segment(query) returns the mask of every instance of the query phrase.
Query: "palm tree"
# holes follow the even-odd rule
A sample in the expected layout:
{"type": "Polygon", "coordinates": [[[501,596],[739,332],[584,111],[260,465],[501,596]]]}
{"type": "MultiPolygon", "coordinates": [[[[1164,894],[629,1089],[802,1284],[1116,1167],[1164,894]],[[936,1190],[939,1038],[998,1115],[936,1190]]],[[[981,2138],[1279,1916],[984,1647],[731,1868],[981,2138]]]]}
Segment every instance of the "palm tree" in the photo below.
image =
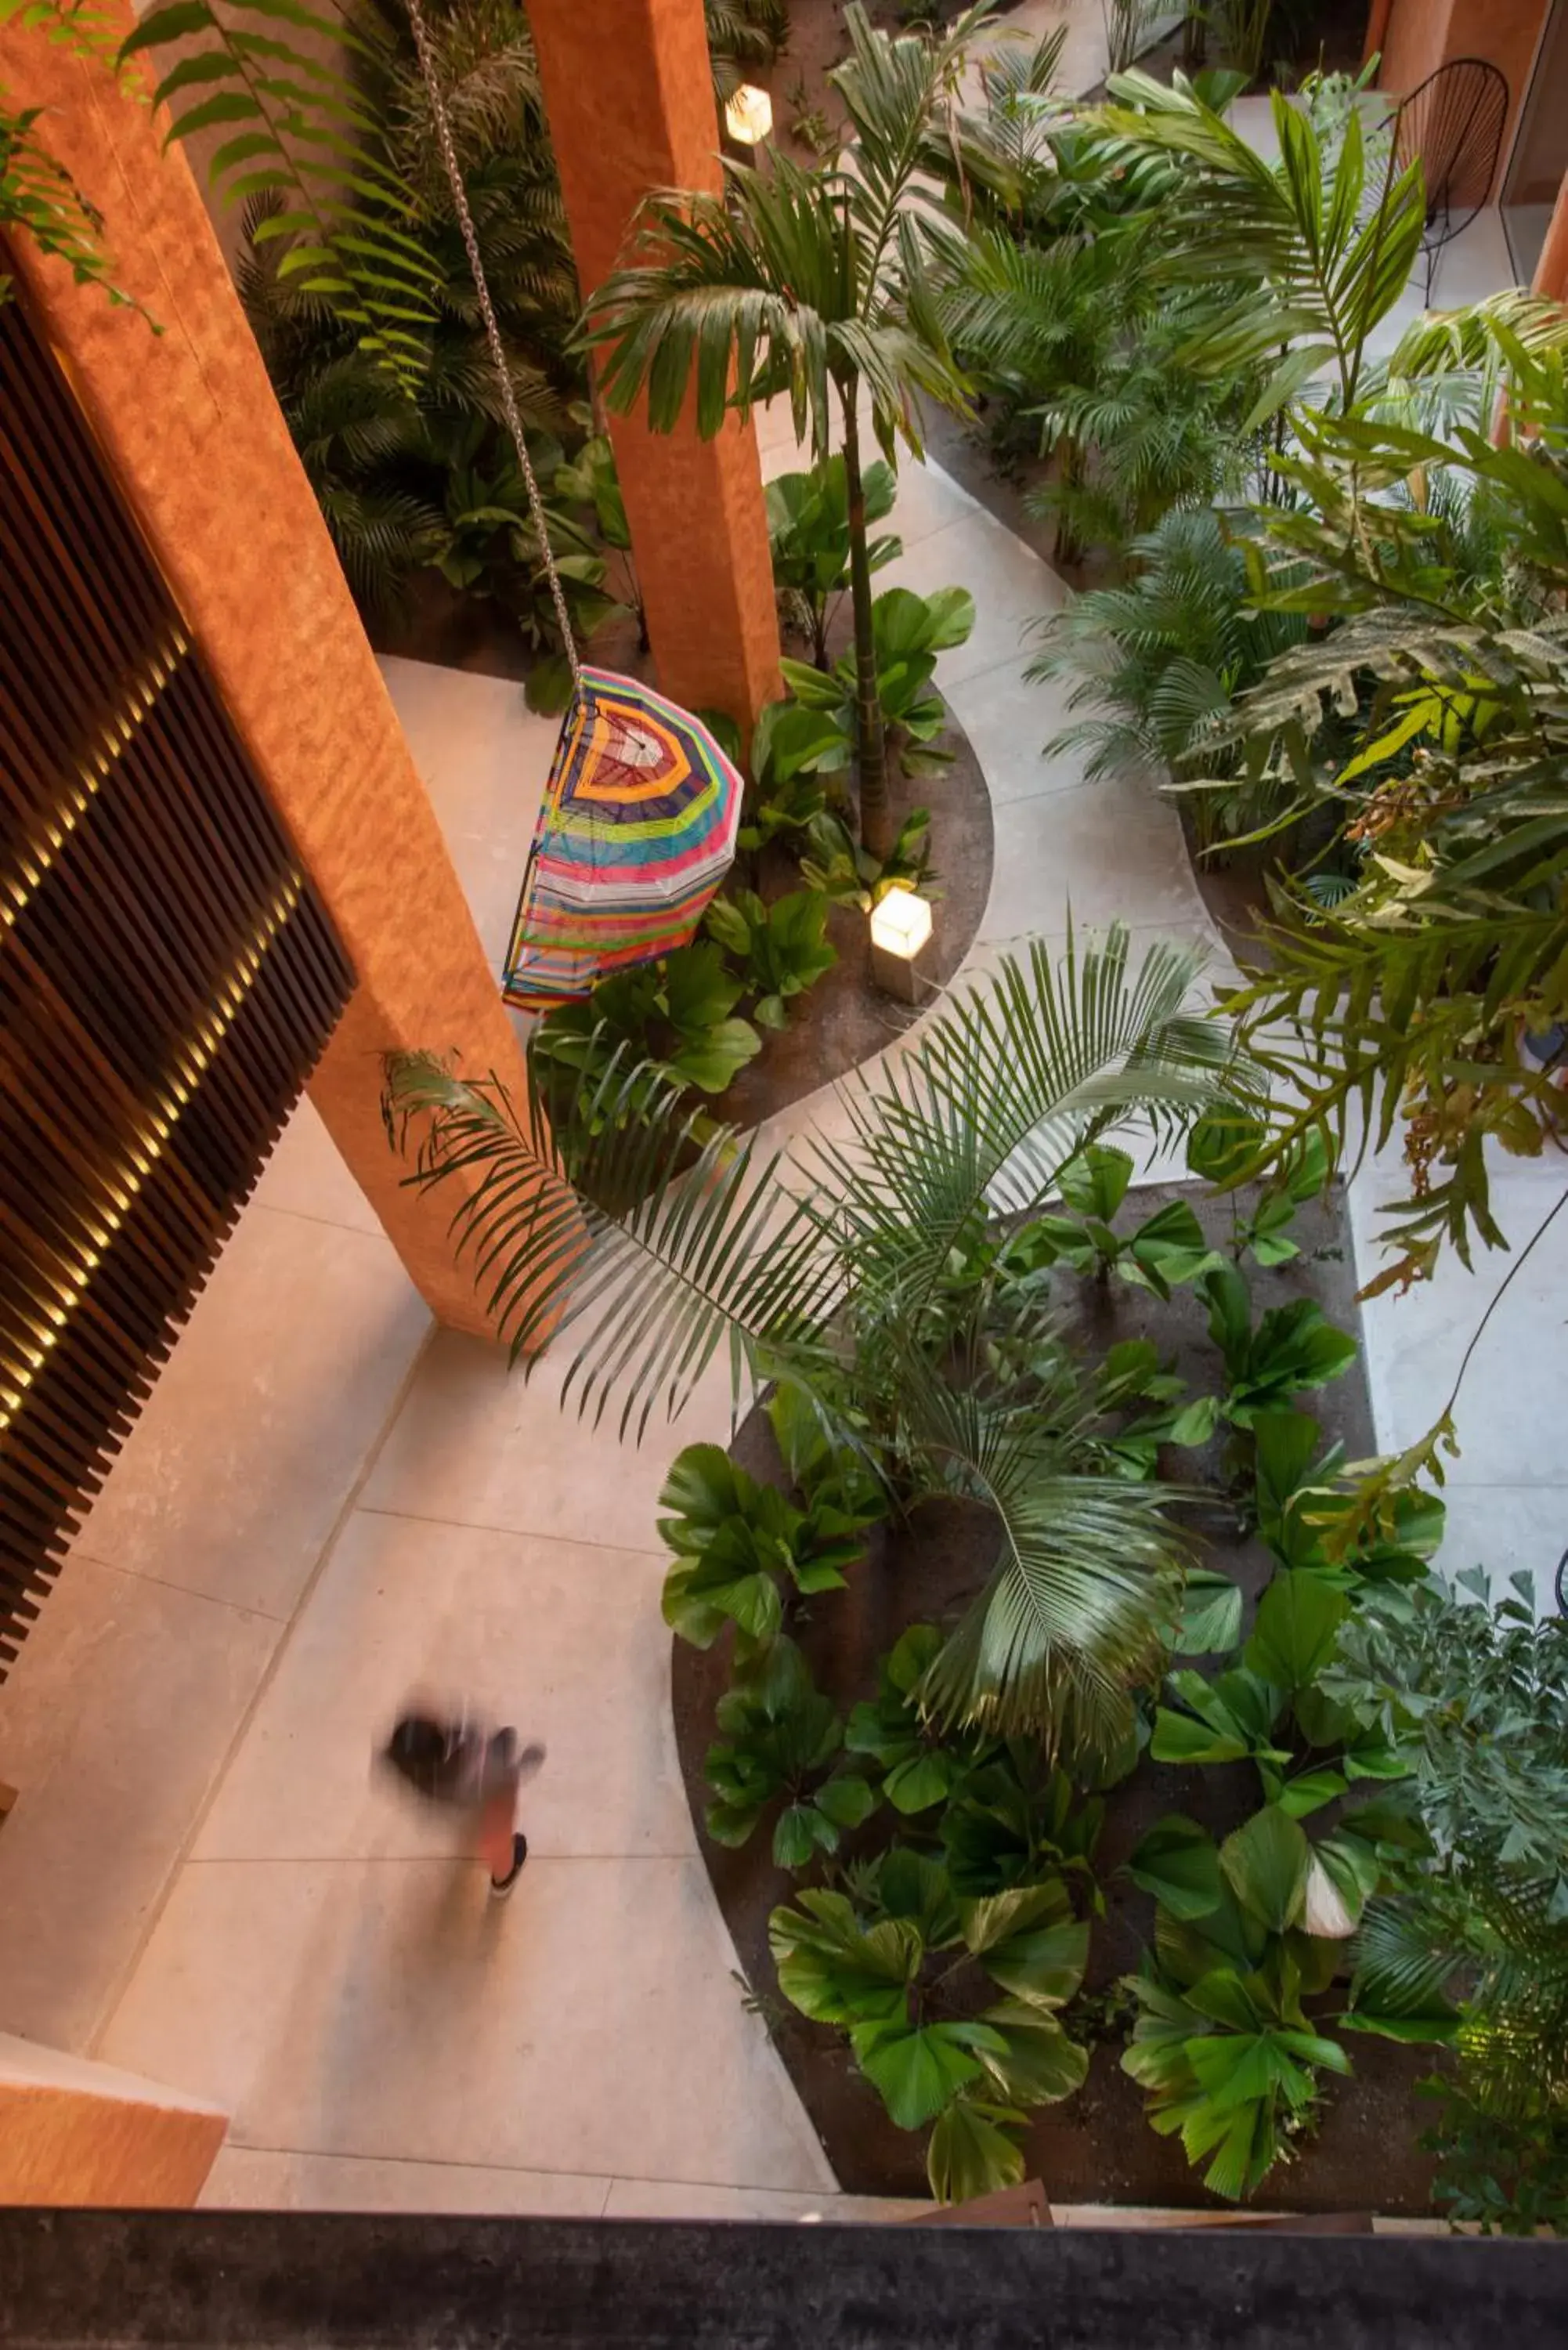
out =
{"type": "Polygon", "coordinates": [[[833,164],[807,172],[776,153],[766,171],[727,165],[724,195],[663,191],[646,203],[629,258],[588,304],[584,339],[602,353],[602,393],[609,408],[628,411],[645,392],[652,429],[675,429],[695,375],[697,431],[716,435],[728,415],[787,392],[796,430],[824,457],[839,432],[847,476],[861,819],[867,847],[885,857],[894,837],[874,647],[858,404],[867,398],[876,438],[890,460],[899,438],[921,453],[920,395],[962,409],[968,397],[935,307],[935,274],[957,239],[921,162],[953,94],[964,41],[990,3],[981,0],[942,40],[874,32],[858,4],[845,10],[851,54],[832,76],[855,130],[849,149],[833,164]]]}
{"type": "Polygon", "coordinates": [[[1271,165],[1178,73],[1170,88],[1135,70],[1112,78],[1113,103],[1095,119],[1112,140],[1117,165],[1137,174],[1159,156],[1180,158],[1185,167],[1170,182],[1161,207],[1167,284],[1238,288],[1229,318],[1206,314],[1182,357],[1200,373],[1220,376],[1268,369],[1268,380],[1242,429],[1254,431],[1326,371],[1333,399],[1346,412],[1355,405],[1370,332],[1400,298],[1419,247],[1427,204],[1418,161],[1398,172],[1391,150],[1378,182],[1377,156],[1352,108],[1336,153],[1304,110],[1276,90],[1271,102],[1281,161],[1271,165]]]}
{"type": "MultiPolygon", "coordinates": [[[[986,1350],[971,1296],[953,1288],[952,1265],[996,1216],[1025,1215],[1054,1192],[1063,1165],[1090,1137],[1138,1114],[1163,1128],[1196,1115],[1225,1081],[1230,1046],[1224,1027],[1184,1014],[1202,958],[1161,942],[1131,966],[1129,933],[1118,927],[1103,941],[1069,945],[1059,968],[1039,943],[952,1003],[888,1076],[850,1081],[851,1139],[791,1170],[723,1131],[622,1113],[646,1102],[647,1069],[612,1062],[553,1134],[539,1097],[461,1079],[428,1055],[393,1066],[389,1116],[427,1120],[413,1180],[427,1188],[464,1180],[452,1229],[514,1347],[574,1347],[565,1387],[598,1415],[619,1394],[622,1428],[644,1429],[656,1402],[677,1412],[720,1349],[728,1349],[736,1401],[779,1375],[804,1387],[830,1432],[910,1496],[944,1492],[983,1503],[997,1520],[1002,1546],[992,1580],[931,1669],[925,1695],[939,1712],[1104,1753],[1130,1730],[1128,1687],[1157,1670],[1182,1549],[1160,1487],[1097,1473],[1087,1406],[1071,1365],[1016,1393],[968,1364],[986,1350]]],[[[1044,1302],[1028,1306],[1027,1360],[1053,1352],[1044,1302]]]]}

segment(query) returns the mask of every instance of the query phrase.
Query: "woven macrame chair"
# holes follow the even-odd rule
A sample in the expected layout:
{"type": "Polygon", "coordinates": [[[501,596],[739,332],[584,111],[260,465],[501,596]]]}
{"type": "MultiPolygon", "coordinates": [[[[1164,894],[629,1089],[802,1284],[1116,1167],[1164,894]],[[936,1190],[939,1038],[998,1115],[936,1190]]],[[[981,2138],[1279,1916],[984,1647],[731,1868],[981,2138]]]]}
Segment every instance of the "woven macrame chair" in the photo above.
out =
{"type": "Polygon", "coordinates": [[[1427,198],[1426,225],[1420,247],[1426,259],[1426,298],[1429,305],[1438,254],[1484,209],[1496,177],[1510,105],[1510,87],[1501,69],[1487,60],[1467,57],[1447,61],[1400,102],[1395,119],[1394,145],[1396,164],[1401,170],[1418,158],[1423,170],[1427,198]]]}

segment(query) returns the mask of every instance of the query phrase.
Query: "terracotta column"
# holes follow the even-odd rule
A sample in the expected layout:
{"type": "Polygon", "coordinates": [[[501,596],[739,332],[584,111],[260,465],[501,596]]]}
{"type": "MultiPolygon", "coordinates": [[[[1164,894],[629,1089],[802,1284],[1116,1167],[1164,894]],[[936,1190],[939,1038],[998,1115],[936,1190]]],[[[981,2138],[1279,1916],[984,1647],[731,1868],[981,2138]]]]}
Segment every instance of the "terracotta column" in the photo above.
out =
{"type": "Polygon", "coordinates": [[[1542,253],[1532,281],[1532,291],[1568,305],[1568,174],[1565,174],[1560,188],[1542,253]]]}
{"type": "MultiPolygon", "coordinates": [[[[713,441],[701,442],[693,429],[656,435],[636,416],[611,418],[609,426],[661,688],[688,707],[724,709],[745,727],[780,691],[778,635],[759,461],[752,425],[733,419],[713,441]]],[[[639,203],[653,188],[719,189],[719,137],[701,0],[527,0],[581,286],[586,296],[611,274],[639,203]]]]}
{"type": "Polygon", "coordinates": [[[487,1333],[468,1269],[455,1265],[447,1230],[452,1199],[422,1199],[402,1187],[407,1167],[390,1152],[379,1117],[380,1055],[398,1048],[458,1050],[464,1069],[522,1083],[522,1060],[431,803],[412,760],[182,151],[161,151],[161,124],[101,68],[86,66],[16,19],[0,28],[0,80],[22,104],[44,105],[48,144],[102,215],[116,282],[144,303],[161,333],[16,237],[15,259],[231,713],[352,958],[359,983],[309,1089],[313,1100],[420,1289],[441,1321],[487,1333]]]}
{"type": "Polygon", "coordinates": [[[4,2204],[182,2209],[194,2204],[228,2129],[227,2117],[215,2106],[133,2074],[5,2033],[0,2033],[0,2199],[4,2204]]]}
{"type": "Polygon", "coordinates": [[[1367,29],[1364,46],[1364,61],[1369,62],[1375,55],[1379,55],[1383,50],[1393,0],[1371,0],[1367,29]]]}

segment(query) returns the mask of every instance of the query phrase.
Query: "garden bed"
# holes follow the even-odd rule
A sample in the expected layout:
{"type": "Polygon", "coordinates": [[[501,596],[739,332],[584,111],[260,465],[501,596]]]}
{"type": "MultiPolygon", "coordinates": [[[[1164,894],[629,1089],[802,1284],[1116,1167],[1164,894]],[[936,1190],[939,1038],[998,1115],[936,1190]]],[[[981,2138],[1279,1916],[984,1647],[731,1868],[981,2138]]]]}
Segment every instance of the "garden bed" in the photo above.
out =
{"type": "MultiPolygon", "coordinates": [[[[720,1099],[720,1112],[728,1122],[748,1128],[871,1059],[916,1021],[959,971],[974,940],[988,899],[993,867],[993,824],[984,772],[950,707],[943,741],[953,759],[940,779],[912,783],[896,775],[889,784],[896,825],[919,806],[931,809],[935,872],[940,894],[934,907],[933,937],[920,960],[920,1002],[909,1005],[879,990],[872,981],[869,918],[855,904],[835,903],[828,913],[827,936],[839,959],[809,991],[795,1000],[788,1029],[764,1033],[761,1054],[744,1067],[720,1099]]],[[[759,889],[766,899],[800,886],[794,858],[775,848],[765,861],[759,889]]]]}
{"type": "MultiPolygon", "coordinates": [[[[1025,2169],[1060,2200],[1187,2207],[1215,2204],[1175,2140],[1149,2128],[1140,2090],[1119,2067],[1122,2025],[1110,2012],[1117,1981],[1135,1968],[1153,1929],[1154,1901],[1116,1871],[1160,1815],[1179,1811],[1222,1838],[1256,1807],[1251,1765],[1191,1768],[1147,1760],[1110,1794],[1095,1871],[1106,1908],[1095,1923],[1084,1990],[1063,2019],[1094,2051],[1087,2081],[1072,2097],[1032,2115],[1023,2147],[1025,2169]]],[[[836,2033],[809,2022],[778,1997],[767,1936],[770,1911],[798,1893],[798,1882],[775,1866],[765,1830],[738,1848],[718,1846],[704,1832],[704,1757],[714,1732],[714,1708],[732,1679],[732,1637],[727,1633],[709,1650],[674,1643],[671,1696],[681,1769],[711,1881],[747,1980],[845,2190],[873,2195],[927,2195],[921,2135],[898,2129],[836,2033]]],[[[877,1663],[910,1623],[950,1626],[985,1582],[996,1555],[995,1522],[977,1505],[947,1501],[922,1503],[903,1525],[878,1526],[848,1588],[808,1604],[791,1625],[822,1691],[842,1711],[875,1691],[877,1663]]],[[[1414,2084],[1431,2068],[1431,2054],[1361,2035],[1354,2040],[1355,2080],[1334,2084],[1318,2128],[1293,2163],[1272,2175],[1257,2199],[1272,2208],[1421,2214],[1429,2210],[1431,2165],[1415,2147],[1423,2119],[1414,2084]]],[[[1282,1269],[1257,1268],[1250,1277],[1259,1309],[1309,1296],[1340,1326],[1355,1330],[1355,1274],[1341,1195],[1303,1209],[1294,1231],[1303,1254],[1282,1269]]],[[[1090,1355],[1118,1340],[1148,1337],[1191,1378],[1205,1350],[1202,1311],[1188,1290],[1163,1302],[1146,1291],[1113,1283],[1105,1291],[1064,1289],[1090,1355]]],[[[1217,1497],[1200,1517],[1206,1562],[1235,1578],[1251,1606],[1271,1573],[1268,1554],[1217,1497]]],[[[1365,1378],[1359,1365],[1308,1401],[1313,1415],[1354,1461],[1374,1446],[1365,1378]]],[[[1188,1185],[1149,1188],[1128,1199],[1141,1217],[1179,1198],[1190,1203],[1215,1245],[1230,1237],[1232,1203],[1188,1185]]],[[[759,1480],[786,1482],[768,1419],[759,1409],[740,1428],[732,1456],[759,1480]]],[[[1184,1477],[1211,1482],[1218,1467],[1219,1438],[1206,1451],[1181,1456],[1184,1477]]],[[[846,1839],[850,1856],[870,1831],[846,1839]]]]}

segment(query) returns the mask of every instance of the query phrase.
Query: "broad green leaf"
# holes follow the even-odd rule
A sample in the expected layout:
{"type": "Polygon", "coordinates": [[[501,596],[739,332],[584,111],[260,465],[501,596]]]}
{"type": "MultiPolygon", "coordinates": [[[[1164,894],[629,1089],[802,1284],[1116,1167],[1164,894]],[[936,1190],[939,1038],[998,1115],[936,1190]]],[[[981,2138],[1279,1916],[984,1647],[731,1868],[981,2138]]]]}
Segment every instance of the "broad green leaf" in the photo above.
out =
{"type": "Polygon", "coordinates": [[[1333,1657],[1340,1627],[1350,1608],[1345,1594],[1307,1568],[1279,1570],[1262,1595],[1243,1659],[1248,1669],[1291,1696],[1312,1686],[1333,1657]]]}
{"type": "Polygon", "coordinates": [[[1346,1792],[1347,1781],[1343,1772],[1333,1769],[1320,1769],[1306,1772],[1282,1783],[1273,1800],[1293,1818],[1304,1818],[1346,1792]]]}
{"type": "Polygon", "coordinates": [[[816,1791],[815,1801],[817,1806],[836,1826],[841,1829],[851,1829],[861,1825],[876,1807],[877,1798],[868,1783],[857,1774],[846,1773],[829,1780],[816,1791]]]}
{"type": "MultiPolygon", "coordinates": [[[[941,2022],[910,2029],[889,2023],[875,2022],[853,2027],[851,2037],[859,2066],[880,2094],[890,2117],[901,2129],[919,2129],[934,2119],[961,2088],[981,2077],[981,2066],[965,2040],[965,2027],[941,2022]]],[[[999,2049],[1004,2045],[995,2034],[999,2049]]]]}
{"type": "Polygon", "coordinates": [[[1281,1933],[1298,1921],[1303,1900],[1312,1849],[1301,1825],[1279,1806],[1270,1804],[1226,1838],[1220,1850],[1220,1866],[1241,1904],[1272,1931],[1281,1933]]]}
{"type": "Polygon", "coordinates": [[[1023,2154],[992,2109],[985,2108],[968,2097],[959,2097],[942,2113],[932,2131],[927,2153],[928,2178],[935,2199],[944,2204],[964,2203],[1022,2182],[1024,2169],[1023,2154]]]}
{"type": "Polygon", "coordinates": [[[1121,1204],[1129,1186],[1135,1163],[1129,1153],[1110,1146],[1091,1144],[1062,1168],[1058,1180],[1062,1198],[1080,1213],[1109,1222],[1121,1204]]]}
{"type": "Polygon", "coordinates": [[[998,2055],[981,2051],[981,2060],[1009,2101],[1025,2106],[1062,2101],[1081,2087],[1088,2073],[1088,2052],[1070,2037],[1060,2022],[1053,2015],[1023,2000],[1009,1999],[985,2010],[980,2020],[998,2031],[1006,2044],[1006,2054],[998,2055]]]}
{"type": "Polygon", "coordinates": [[[1232,1648],[1241,1635],[1243,1595],[1231,1578],[1213,1569],[1189,1568],[1183,1590],[1181,1612],[1176,1645],[1179,1655],[1203,1655],[1232,1648]]]}
{"type": "Polygon", "coordinates": [[[670,1057],[670,1066],[688,1083],[711,1096],[724,1092],[738,1072],[761,1051],[762,1040],[753,1025],[742,1019],[732,1017],[691,1041],[681,1042],[670,1057]]]}
{"type": "Polygon", "coordinates": [[[1150,1894],[1178,1918],[1193,1919],[1208,1916],[1219,1907],[1223,1887],[1218,1847],[1209,1832],[1183,1814],[1170,1814],[1158,1822],[1142,1838],[1126,1863],[1133,1882],[1150,1894]]]}
{"type": "Polygon", "coordinates": [[[952,1769],[946,1757],[940,1754],[922,1752],[895,1765],[888,1771],[883,1783],[883,1794],[897,1811],[907,1815],[915,1814],[945,1799],[952,1790],[952,1769]]]}

